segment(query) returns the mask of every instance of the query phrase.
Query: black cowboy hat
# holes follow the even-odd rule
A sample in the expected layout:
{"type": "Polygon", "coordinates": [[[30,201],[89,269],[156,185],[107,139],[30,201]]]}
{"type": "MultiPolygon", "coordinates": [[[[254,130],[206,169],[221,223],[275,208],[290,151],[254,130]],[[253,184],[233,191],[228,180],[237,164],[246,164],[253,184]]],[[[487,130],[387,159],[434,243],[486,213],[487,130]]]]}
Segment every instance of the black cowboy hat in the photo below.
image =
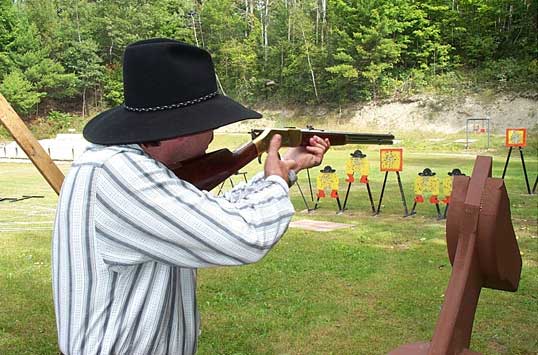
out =
{"type": "Polygon", "coordinates": [[[83,135],[90,142],[105,145],[139,143],[164,140],[214,129],[231,123],[247,119],[263,117],[260,114],[245,107],[224,95],[218,94],[213,63],[209,53],[200,48],[174,40],[157,38],[133,43],[127,46],[124,55],[123,72],[124,92],[125,100],[124,104],[101,113],[92,119],[84,128],[83,135]]]}
{"type": "Polygon", "coordinates": [[[428,168],[426,168],[422,171],[424,172],[418,173],[419,176],[434,176],[437,174],[434,172],[432,172],[432,170],[428,168]]]}
{"type": "Polygon", "coordinates": [[[363,151],[359,150],[356,150],[352,153],[350,153],[350,156],[357,158],[363,158],[367,156],[361,152],[363,151]]]}
{"type": "Polygon", "coordinates": [[[465,174],[461,172],[462,171],[458,168],[455,168],[451,171],[453,172],[448,172],[448,175],[451,176],[465,176],[465,174]]]}
{"type": "Polygon", "coordinates": [[[320,172],[325,173],[333,173],[337,170],[331,168],[331,166],[327,165],[328,166],[325,166],[323,170],[320,170],[320,172]]]}

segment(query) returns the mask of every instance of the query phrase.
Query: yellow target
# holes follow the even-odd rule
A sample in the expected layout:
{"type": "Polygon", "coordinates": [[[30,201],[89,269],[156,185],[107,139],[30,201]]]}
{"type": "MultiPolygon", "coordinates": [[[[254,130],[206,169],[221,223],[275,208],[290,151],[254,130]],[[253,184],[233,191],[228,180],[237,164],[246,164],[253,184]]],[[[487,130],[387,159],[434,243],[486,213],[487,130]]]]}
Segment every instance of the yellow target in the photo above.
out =
{"type": "Polygon", "coordinates": [[[443,193],[444,197],[442,201],[443,203],[448,204],[450,203],[450,197],[452,192],[454,175],[455,176],[465,176],[465,174],[461,172],[462,171],[458,168],[454,168],[451,172],[448,172],[448,176],[444,177],[442,183],[443,189],[443,193]]]}
{"type": "Polygon", "coordinates": [[[352,183],[355,181],[354,176],[355,173],[359,173],[361,177],[360,180],[361,183],[368,183],[368,178],[370,165],[367,156],[360,151],[361,150],[356,150],[354,153],[350,154],[350,158],[346,162],[345,168],[347,177],[346,180],[347,182],[352,183]]]}
{"type": "Polygon", "coordinates": [[[325,197],[325,190],[329,188],[331,192],[330,196],[333,198],[338,198],[338,193],[339,179],[334,169],[333,170],[330,166],[326,166],[323,170],[319,171],[322,173],[316,178],[316,186],[318,191],[317,195],[319,199],[325,197]]]}
{"type": "Polygon", "coordinates": [[[431,171],[429,168],[425,168],[415,179],[414,189],[415,195],[415,202],[420,203],[424,202],[424,195],[428,192],[430,195],[429,203],[439,203],[438,197],[440,188],[439,189],[440,181],[435,172],[431,171]]]}

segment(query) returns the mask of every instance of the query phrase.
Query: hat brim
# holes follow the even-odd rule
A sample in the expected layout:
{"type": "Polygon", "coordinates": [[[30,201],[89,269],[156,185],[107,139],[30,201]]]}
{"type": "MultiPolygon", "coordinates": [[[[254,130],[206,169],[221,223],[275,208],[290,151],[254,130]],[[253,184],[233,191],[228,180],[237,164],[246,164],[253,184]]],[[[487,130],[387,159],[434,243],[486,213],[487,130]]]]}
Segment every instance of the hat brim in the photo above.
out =
{"type": "Polygon", "coordinates": [[[197,133],[218,128],[236,122],[244,120],[262,118],[261,114],[247,108],[226,96],[217,94],[215,97],[199,103],[179,108],[160,111],[146,112],[136,112],[128,110],[121,106],[116,107],[101,113],[88,122],[83,131],[83,136],[91,143],[106,145],[129,144],[164,140],[197,133]]]}

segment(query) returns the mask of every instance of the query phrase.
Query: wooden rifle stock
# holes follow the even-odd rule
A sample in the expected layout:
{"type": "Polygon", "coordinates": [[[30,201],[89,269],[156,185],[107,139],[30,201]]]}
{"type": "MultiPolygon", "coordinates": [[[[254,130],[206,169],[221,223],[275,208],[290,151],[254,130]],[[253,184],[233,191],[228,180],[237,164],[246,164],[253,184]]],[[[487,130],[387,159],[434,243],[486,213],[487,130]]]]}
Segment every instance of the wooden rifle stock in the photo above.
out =
{"type": "Polygon", "coordinates": [[[211,190],[257,157],[258,153],[254,144],[250,142],[241,148],[233,152],[227,149],[221,149],[204,155],[199,157],[186,160],[170,168],[176,176],[191,183],[201,190],[211,190]]]}
{"type": "Polygon", "coordinates": [[[361,144],[393,144],[394,135],[390,134],[369,134],[329,131],[309,129],[300,129],[288,128],[284,129],[272,128],[251,130],[252,140],[232,152],[227,149],[222,149],[194,158],[186,160],[169,167],[176,176],[194,185],[199,189],[208,191],[214,188],[266,151],[273,135],[278,134],[282,135],[282,146],[289,147],[308,146],[311,137],[316,136],[329,139],[332,145],[361,144]]]}

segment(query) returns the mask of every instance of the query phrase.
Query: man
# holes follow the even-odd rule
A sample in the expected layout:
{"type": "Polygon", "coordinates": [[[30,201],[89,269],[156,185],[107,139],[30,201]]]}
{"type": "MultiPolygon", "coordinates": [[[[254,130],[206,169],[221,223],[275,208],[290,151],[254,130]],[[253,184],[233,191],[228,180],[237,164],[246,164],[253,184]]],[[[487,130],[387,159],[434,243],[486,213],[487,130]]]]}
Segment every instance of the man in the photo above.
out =
{"type": "Polygon", "coordinates": [[[294,211],[288,195],[289,173],[320,164],[330,143],[317,137],[310,140],[310,147],[289,149],[283,160],[279,159],[280,136],[272,138],[263,172],[221,197],[216,197],[174,176],[167,167],[179,161],[202,155],[213,138],[213,129],[237,121],[262,116],[217,93],[213,66],[209,52],[174,40],[154,39],[135,43],[127,47],[124,57],[124,84],[125,104],[102,113],[90,121],[84,129],[84,135],[93,145],[75,162],[64,182],[59,200],[53,240],[53,289],[60,350],[64,355],[83,354],[195,354],[200,322],[196,302],[196,268],[257,262],[275,245],[286,230],[294,211]]]}

